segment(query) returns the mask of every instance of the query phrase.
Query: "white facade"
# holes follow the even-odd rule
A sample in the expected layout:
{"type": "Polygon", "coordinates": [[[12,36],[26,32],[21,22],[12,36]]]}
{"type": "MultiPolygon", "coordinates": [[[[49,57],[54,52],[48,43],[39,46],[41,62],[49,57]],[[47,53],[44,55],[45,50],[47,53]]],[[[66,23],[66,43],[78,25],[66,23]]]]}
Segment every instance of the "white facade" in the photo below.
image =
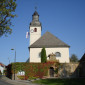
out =
{"type": "Polygon", "coordinates": [[[41,37],[41,26],[35,27],[37,26],[32,27],[34,26],[30,27],[30,46],[32,44],[41,37]],[[37,31],[36,32],[34,31],[36,27],[37,31]]]}
{"type": "Polygon", "coordinates": [[[3,73],[5,69],[5,67],[0,65],[0,70],[3,76],[3,73]]]}
{"type": "MultiPolygon", "coordinates": [[[[69,63],[69,48],[67,47],[63,47],[59,48],[44,48],[46,49],[47,59],[48,61],[49,59],[48,55],[54,53],[55,55],[56,52],[60,52],[61,54],[61,56],[60,57],[56,57],[56,59],[58,59],[60,63],[69,63]]],[[[37,62],[35,63],[40,62],[41,62],[41,56],[40,55],[42,48],[30,48],[30,58],[29,62],[37,62]]]]}

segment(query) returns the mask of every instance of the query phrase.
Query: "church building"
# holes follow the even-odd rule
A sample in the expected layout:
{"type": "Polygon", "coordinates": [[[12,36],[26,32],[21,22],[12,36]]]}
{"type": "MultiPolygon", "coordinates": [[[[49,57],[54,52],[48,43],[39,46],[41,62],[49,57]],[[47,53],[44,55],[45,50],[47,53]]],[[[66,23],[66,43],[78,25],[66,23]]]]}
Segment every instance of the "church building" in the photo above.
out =
{"type": "Polygon", "coordinates": [[[47,32],[43,35],[41,37],[41,33],[43,29],[42,30],[42,25],[40,21],[39,20],[39,15],[36,10],[32,16],[32,22],[31,22],[29,27],[30,31],[30,38],[29,53],[29,62],[36,63],[42,62],[41,61],[41,51],[43,47],[44,47],[46,51],[47,59],[48,61],[52,59],[60,60],[58,61],[61,63],[69,63],[69,48],[70,46],[65,43],[49,32],[47,32]],[[51,58],[52,57],[54,58],[51,58]]]}

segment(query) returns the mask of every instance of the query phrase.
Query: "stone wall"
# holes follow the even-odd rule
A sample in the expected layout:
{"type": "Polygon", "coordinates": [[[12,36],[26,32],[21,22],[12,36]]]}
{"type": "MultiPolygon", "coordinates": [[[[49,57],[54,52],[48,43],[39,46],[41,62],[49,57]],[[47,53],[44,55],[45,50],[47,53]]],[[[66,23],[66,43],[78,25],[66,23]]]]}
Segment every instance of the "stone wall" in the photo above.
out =
{"type": "Polygon", "coordinates": [[[59,77],[63,77],[61,78],[66,77],[79,77],[79,67],[78,69],[79,63],[63,63],[65,64],[61,64],[59,68],[58,73],[59,77]]]}

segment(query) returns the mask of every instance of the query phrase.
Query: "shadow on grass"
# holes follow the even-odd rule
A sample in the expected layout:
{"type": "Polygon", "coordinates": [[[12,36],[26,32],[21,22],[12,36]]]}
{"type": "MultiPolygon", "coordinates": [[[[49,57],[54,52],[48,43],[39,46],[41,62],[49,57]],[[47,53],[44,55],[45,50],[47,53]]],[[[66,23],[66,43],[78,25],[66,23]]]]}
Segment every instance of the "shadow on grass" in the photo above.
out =
{"type": "Polygon", "coordinates": [[[43,79],[36,81],[33,82],[35,83],[48,85],[85,85],[85,78],[83,79],[78,78],[74,79],[43,79]]]}

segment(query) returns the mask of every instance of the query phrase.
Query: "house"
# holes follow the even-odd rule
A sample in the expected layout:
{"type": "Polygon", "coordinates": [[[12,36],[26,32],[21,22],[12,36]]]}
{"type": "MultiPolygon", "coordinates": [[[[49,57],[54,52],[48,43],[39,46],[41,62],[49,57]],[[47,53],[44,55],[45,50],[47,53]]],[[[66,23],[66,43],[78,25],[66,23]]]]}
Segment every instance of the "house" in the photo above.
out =
{"type": "Polygon", "coordinates": [[[5,69],[5,65],[1,63],[0,64],[0,70],[3,76],[3,74],[5,69]]]}
{"type": "Polygon", "coordinates": [[[84,54],[81,58],[79,62],[80,62],[79,67],[80,71],[79,69],[79,77],[85,77],[85,52],[84,54]]]}
{"type": "Polygon", "coordinates": [[[46,49],[47,60],[49,61],[50,60],[49,55],[53,54],[55,55],[57,56],[55,56],[57,61],[58,59],[60,63],[69,63],[69,48],[70,46],[65,43],[49,32],[47,32],[43,35],[41,37],[41,32],[43,29],[42,30],[42,25],[40,21],[39,20],[39,14],[37,12],[36,10],[32,16],[32,22],[31,22],[29,27],[30,33],[30,39],[29,52],[30,56],[29,54],[29,62],[37,63],[41,62],[41,51],[43,47],[46,49]]]}

